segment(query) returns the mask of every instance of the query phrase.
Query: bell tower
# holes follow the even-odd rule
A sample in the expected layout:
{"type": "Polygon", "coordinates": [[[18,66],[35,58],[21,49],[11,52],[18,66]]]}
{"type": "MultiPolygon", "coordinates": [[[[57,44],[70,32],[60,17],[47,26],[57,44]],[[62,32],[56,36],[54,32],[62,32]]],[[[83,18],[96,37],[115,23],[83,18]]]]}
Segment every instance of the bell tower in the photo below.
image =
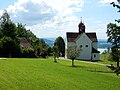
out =
{"type": "Polygon", "coordinates": [[[82,23],[82,18],[81,16],[81,21],[78,26],[79,30],[79,33],[85,33],[85,26],[83,22],[82,23]]]}

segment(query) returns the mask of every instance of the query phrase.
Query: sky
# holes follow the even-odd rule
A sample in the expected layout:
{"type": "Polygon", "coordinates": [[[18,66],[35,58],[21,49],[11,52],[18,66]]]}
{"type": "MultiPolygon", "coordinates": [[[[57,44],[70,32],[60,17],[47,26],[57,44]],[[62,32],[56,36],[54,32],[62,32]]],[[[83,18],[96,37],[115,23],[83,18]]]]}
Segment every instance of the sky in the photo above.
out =
{"type": "Polygon", "coordinates": [[[0,17],[3,13],[3,11],[5,8],[8,12],[11,18],[11,20],[15,23],[21,23],[26,24],[26,28],[31,30],[38,38],[55,38],[59,36],[62,36],[64,39],[66,36],[66,32],[78,32],[78,25],[81,21],[81,16],[82,18],[82,23],[83,21],[86,27],[86,32],[96,32],[97,34],[97,38],[100,39],[107,39],[106,30],[107,32],[107,24],[111,23],[115,23],[115,19],[116,19],[120,18],[120,16],[118,12],[117,14],[117,9],[112,7],[113,6],[109,4],[113,1],[117,3],[117,0],[0,0],[0,17]]]}

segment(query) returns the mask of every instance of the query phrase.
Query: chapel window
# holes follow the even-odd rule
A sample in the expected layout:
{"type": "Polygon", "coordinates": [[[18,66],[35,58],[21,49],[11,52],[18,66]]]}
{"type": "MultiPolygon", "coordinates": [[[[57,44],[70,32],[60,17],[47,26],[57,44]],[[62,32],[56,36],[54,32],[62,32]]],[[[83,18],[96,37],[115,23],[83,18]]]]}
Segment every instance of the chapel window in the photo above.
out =
{"type": "Polygon", "coordinates": [[[82,48],[82,45],[79,46],[82,48]]]}
{"type": "Polygon", "coordinates": [[[94,59],[96,56],[97,55],[94,55],[94,59]]]}
{"type": "Polygon", "coordinates": [[[85,46],[88,47],[88,45],[85,46]]]}

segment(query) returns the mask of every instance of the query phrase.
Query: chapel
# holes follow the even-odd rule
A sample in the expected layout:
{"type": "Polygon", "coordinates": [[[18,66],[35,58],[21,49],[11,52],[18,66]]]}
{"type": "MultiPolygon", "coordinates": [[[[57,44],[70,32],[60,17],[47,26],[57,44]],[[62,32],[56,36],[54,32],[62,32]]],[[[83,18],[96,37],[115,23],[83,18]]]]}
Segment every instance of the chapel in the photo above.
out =
{"type": "MultiPolygon", "coordinates": [[[[80,53],[78,57],[75,59],[84,60],[99,60],[99,55],[100,51],[99,53],[97,45],[98,43],[96,32],[86,32],[86,27],[84,23],[82,21],[81,19],[81,21],[78,25],[78,32],[67,32],[66,35],[67,39],[66,48],[68,48],[70,46],[76,46],[81,48],[80,53]]],[[[66,55],[69,60],[69,55],[66,51],[66,55]]]]}

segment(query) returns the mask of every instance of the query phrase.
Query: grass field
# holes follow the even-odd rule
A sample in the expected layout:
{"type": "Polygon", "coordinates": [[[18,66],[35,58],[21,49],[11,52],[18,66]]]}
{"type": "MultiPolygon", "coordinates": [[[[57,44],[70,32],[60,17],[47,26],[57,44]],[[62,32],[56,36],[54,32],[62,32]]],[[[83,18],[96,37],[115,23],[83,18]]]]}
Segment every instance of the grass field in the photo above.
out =
{"type": "Polygon", "coordinates": [[[0,90],[120,90],[120,76],[116,76],[112,71],[107,68],[108,67],[92,64],[76,61],[75,62],[76,67],[71,67],[71,61],[65,60],[59,60],[58,63],[54,63],[52,58],[47,58],[49,59],[0,59],[0,90]]]}
{"type": "Polygon", "coordinates": [[[101,59],[100,63],[109,64],[114,64],[112,65],[116,66],[116,62],[113,62],[108,60],[109,56],[109,54],[100,54],[100,61],[101,59]]]}

